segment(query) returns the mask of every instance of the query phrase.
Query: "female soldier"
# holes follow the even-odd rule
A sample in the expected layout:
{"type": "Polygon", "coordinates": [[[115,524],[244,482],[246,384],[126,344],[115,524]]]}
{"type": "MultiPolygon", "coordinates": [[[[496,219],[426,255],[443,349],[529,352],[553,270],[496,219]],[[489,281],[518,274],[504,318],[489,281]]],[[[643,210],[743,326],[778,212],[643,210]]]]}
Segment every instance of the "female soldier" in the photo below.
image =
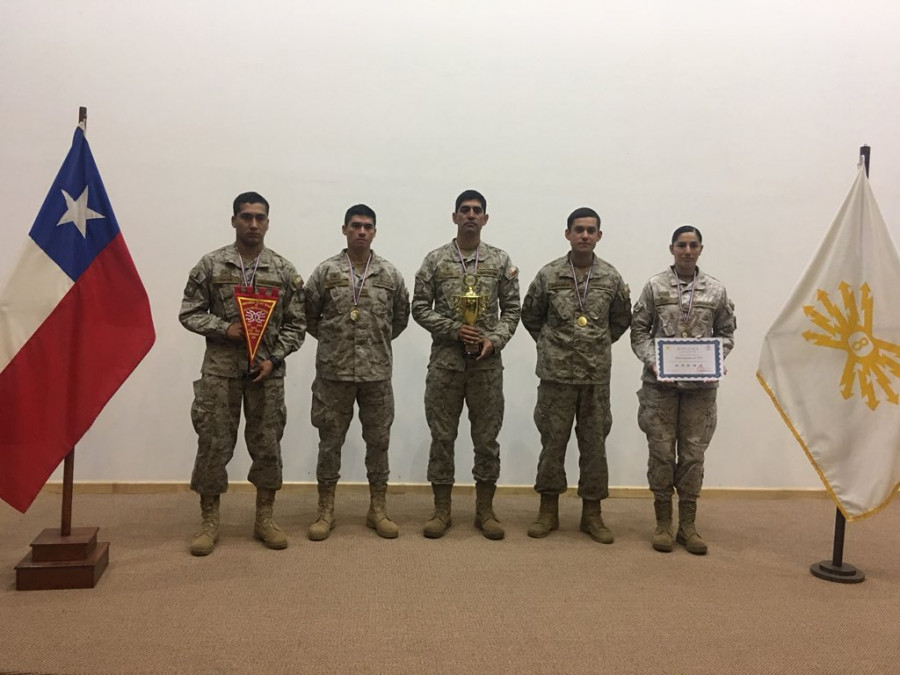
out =
{"type": "Polygon", "coordinates": [[[647,282],[634,308],[631,330],[632,350],[643,362],[642,386],[638,393],[639,404],[638,423],[647,436],[649,446],[648,481],[653,494],[657,525],[651,544],[656,551],[672,551],[672,495],[676,489],[679,496],[679,525],[676,538],[691,554],[704,555],[708,547],[695,529],[696,503],[702,484],[704,454],[716,427],[716,381],[658,381],[653,339],[660,337],[703,338],[713,337],[722,338],[722,358],[731,351],[736,323],[733,303],[729,300],[723,283],[699,270],[697,262],[703,249],[701,232],[695,227],[685,224],[674,231],[669,249],[674,258],[674,264],[647,282]]]}

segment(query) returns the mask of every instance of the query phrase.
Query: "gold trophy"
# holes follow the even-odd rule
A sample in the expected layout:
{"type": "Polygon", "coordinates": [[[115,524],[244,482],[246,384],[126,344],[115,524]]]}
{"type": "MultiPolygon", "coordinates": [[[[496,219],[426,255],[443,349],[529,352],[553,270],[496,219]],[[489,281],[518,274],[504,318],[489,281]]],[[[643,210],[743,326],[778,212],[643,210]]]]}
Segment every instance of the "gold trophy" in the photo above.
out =
{"type": "MultiPolygon", "coordinates": [[[[458,308],[463,321],[466,325],[474,326],[480,315],[485,311],[487,296],[479,295],[474,288],[478,280],[474,274],[466,274],[463,281],[467,289],[465,293],[457,296],[458,308]]],[[[474,343],[465,342],[464,347],[464,353],[467,358],[476,358],[481,354],[482,342],[474,343]]]]}

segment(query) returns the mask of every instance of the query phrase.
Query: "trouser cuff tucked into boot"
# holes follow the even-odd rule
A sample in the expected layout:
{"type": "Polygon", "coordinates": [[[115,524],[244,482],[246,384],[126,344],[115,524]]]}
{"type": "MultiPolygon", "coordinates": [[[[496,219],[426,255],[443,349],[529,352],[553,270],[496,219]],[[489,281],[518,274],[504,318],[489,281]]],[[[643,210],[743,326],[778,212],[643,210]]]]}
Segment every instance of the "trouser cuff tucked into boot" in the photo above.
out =
{"type": "Polygon", "coordinates": [[[486,538],[493,540],[502,540],[505,536],[505,532],[499,521],[493,511],[492,503],[496,488],[496,485],[483,482],[476,482],[476,513],[474,521],[474,526],[481,531],[486,538]]]}
{"type": "Polygon", "coordinates": [[[581,531],[587,533],[595,541],[605,544],[612,544],[614,540],[614,535],[604,524],[601,514],[601,502],[597,500],[582,499],[583,508],[580,526],[581,531]]]}
{"type": "Polygon", "coordinates": [[[318,507],[317,518],[310,526],[308,530],[308,538],[313,541],[319,541],[327,539],[335,525],[334,510],[334,503],[336,484],[329,485],[322,483],[318,483],[318,507]]]}
{"type": "Polygon", "coordinates": [[[219,507],[220,499],[219,495],[201,495],[201,508],[202,522],[200,530],[194,534],[190,546],[191,555],[204,556],[212,552],[219,536],[219,507]]]}
{"type": "Polygon", "coordinates": [[[656,517],[656,529],[652,539],[652,546],[654,550],[662,552],[671,552],[673,548],[672,523],[672,503],[671,498],[667,500],[654,500],[654,506],[656,517]]]}
{"type": "Polygon", "coordinates": [[[539,511],[537,518],[529,527],[527,532],[528,536],[535,538],[540,538],[548,536],[551,531],[558,529],[559,525],[558,510],[558,506],[559,494],[546,494],[542,493],[539,511]]]}
{"type": "Polygon", "coordinates": [[[273,515],[275,495],[275,490],[262,488],[257,488],[256,517],[254,528],[254,537],[264,543],[268,548],[278,550],[285,549],[288,545],[286,534],[273,522],[273,515]]]}
{"type": "Polygon", "coordinates": [[[448,484],[432,484],[432,488],[434,497],[434,511],[430,519],[426,521],[423,531],[425,538],[441,538],[452,525],[451,512],[451,503],[452,485],[448,484]]]}
{"type": "Polygon", "coordinates": [[[366,526],[375,530],[379,536],[390,539],[398,537],[399,533],[399,527],[392,521],[391,521],[386,513],[386,485],[370,485],[370,507],[366,519],[366,526]]]}
{"type": "Polygon", "coordinates": [[[676,537],[676,541],[683,546],[690,553],[697,555],[704,555],[708,552],[708,547],[695,528],[696,512],[697,505],[695,500],[687,500],[679,498],[679,527],[676,537]]]}

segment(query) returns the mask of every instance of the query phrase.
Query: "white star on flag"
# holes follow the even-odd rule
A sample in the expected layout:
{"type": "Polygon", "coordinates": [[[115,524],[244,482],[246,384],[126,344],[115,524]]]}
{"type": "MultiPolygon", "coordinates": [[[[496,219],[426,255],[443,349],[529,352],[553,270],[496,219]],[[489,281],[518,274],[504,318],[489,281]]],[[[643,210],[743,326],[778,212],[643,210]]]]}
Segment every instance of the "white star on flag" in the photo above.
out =
{"type": "Polygon", "coordinates": [[[84,239],[86,238],[87,220],[92,219],[105,218],[104,215],[94,211],[87,206],[89,186],[85,186],[84,190],[77,200],[72,198],[70,194],[64,190],[61,190],[66,201],[67,209],[57,224],[59,226],[70,222],[74,223],[84,239]]]}

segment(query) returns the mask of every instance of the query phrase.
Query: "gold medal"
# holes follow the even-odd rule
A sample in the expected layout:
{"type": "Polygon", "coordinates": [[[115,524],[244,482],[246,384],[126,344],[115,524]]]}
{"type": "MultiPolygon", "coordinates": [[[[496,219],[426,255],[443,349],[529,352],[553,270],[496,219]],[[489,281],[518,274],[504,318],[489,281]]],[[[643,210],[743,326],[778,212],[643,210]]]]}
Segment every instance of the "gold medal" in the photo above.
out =
{"type": "Polygon", "coordinates": [[[351,321],[355,322],[358,320],[359,316],[359,311],[355,308],[350,311],[350,317],[351,321]]]}
{"type": "Polygon", "coordinates": [[[476,275],[471,273],[464,274],[463,282],[466,287],[473,287],[477,284],[477,279],[476,275]]]}
{"type": "Polygon", "coordinates": [[[582,315],[577,318],[577,325],[581,327],[585,327],[586,326],[588,322],[587,318],[583,315],[582,315]]]}

